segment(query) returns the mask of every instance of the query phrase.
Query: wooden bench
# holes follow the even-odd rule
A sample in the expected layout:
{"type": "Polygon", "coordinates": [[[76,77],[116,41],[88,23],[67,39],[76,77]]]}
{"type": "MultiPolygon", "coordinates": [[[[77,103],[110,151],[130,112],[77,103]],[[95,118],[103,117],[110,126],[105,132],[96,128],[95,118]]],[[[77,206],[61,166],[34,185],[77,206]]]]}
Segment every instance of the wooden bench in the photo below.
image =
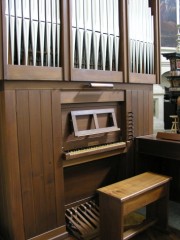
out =
{"type": "Polygon", "coordinates": [[[168,223],[168,210],[169,188],[170,177],[164,176],[157,174],[149,172],[144,173],[116,183],[99,189],[97,190],[99,194],[100,216],[100,234],[102,240],[126,240],[132,237],[142,231],[155,224],[163,229],[167,229],[168,223]],[[146,213],[145,220],[140,224],[124,232],[124,217],[138,209],[142,208],[146,206],[146,213]]]}

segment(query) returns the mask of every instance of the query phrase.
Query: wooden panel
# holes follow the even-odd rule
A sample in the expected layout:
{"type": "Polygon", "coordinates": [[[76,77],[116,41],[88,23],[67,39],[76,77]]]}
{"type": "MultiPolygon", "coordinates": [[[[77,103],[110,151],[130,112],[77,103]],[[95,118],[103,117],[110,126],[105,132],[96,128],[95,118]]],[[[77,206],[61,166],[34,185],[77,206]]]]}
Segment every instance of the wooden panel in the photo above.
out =
{"type": "Polygon", "coordinates": [[[126,92],[126,102],[125,100],[126,108],[126,125],[125,123],[126,127],[126,139],[129,140],[132,135],[133,138],[134,134],[134,122],[133,118],[134,120],[132,105],[132,91],[128,90],[126,92]],[[132,118],[131,117],[132,115],[132,118]],[[132,123],[131,121],[132,120],[132,123]]]}
{"type": "Polygon", "coordinates": [[[64,224],[63,200],[61,200],[62,194],[62,184],[63,184],[62,170],[58,165],[59,157],[60,149],[57,153],[58,146],[57,141],[58,132],[60,128],[59,117],[55,120],[54,119],[57,115],[58,110],[57,105],[60,112],[59,97],[59,93],[56,99],[57,107],[55,107],[54,99],[52,102],[52,94],[51,90],[17,90],[17,109],[18,125],[19,147],[19,151],[21,175],[23,180],[22,185],[23,206],[24,212],[24,219],[26,235],[29,238],[50,230],[64,224]],[[60,215],[59,219],[57,224],[57,215],[60,215]],[[56,202],[58,193],[60,195],[56,202]]]}
{"type": "Polygon", "coordinates": [[[44,80],[48,81],[47,80],[51,81],[54,80],[58,81],[63,79],[62,74],[62,69],[57,67],[47,67],[35,66],[37,67],[32,66],[14,65],[7,65],[7,74],[6,79],[11,80],[44,80]]]}
{"type": "Polygon", "coordinates": [[[34,205],[34,201],[33,184],[32,186],[33,178],[32,172],[31,153],[30,131],[29,110],[29,96],[28,91],[18,91],[17,98],[17,117],[18,131],[19,151],[20,167],[21,177],[23,180],[21,183],[22,194],[23,202],[23,207],[24,221],[26,236],[29,237],[36,233],[36,219],[34,205]]]}
{"type": "Polygon", "coordinates": [[[160,73],[161,65],[161,50],[160,31],[160,1],[156,0],[155,1],[151,0],[150,2],[149,0],[149,4],[152,10],[152,13],[154,17],[154,65],[156,77],[156,83],[160,83],[161,77],[161,71],[160,73]]]}
{"type": "Polygon", "coordinates": [[[52,118],[52,110],[51,95],[51,91],[47,90],[43,90],[42,92],[41,90],[41,112],[42,134],[42,151],[43,157],[44,179],[44,183],[46,199],[45,203],[46,207],[46,217],[49,221],[46,220],[47,227],[50,229],[56,227],[56,200],[55,196],[54,169],[53,148],[53,139],[52,118]]]}
{"type": "Polygon", "coordinates": [[[91,102],[89,103],[98,102],[115,102],[124,101],[124,91],[117,91],[119,90],[111,91],[82,91],[76,90],[78,91],[62,91],[61,94],[61,101],[63,104],[66,103],[86,103],[91,102]]]}
{"type": "MultiPolygon", "coordinates": [[[[127,152],[125,156],[126,176],[126,178],[132,176],[134,173],[134,141],[129,141],[127,145],[127,152]]],[[[132,134],[132,138],[134,135],[134,126],[133,122],[132,122],[132,125],[133,129],[131,129],[131,124],[128,120],[130,119],[128,118],[129,114],[127,113],[131,113],[133,112],[132,103],[132,91],[128,90],[126,92],[126,114],[127,128],[126,132],[127,136],[127,140],[128,140],[130,136],[131,139],[131,135],[128,134],[132,134]],[[132,130],[132,132],[127,131],[130,130],[128,129],[132,130]]],[[[133,113],[133,117],[132,121],[134,120],[134,115],[133,113]]]]}
{"type": "Polygon", "coordinates": [[[62,145],[61,126],[61,115],[60,100],[59,102],[60,96],[60,92],[59,90],[55,90],[53,91],[52,92],[52,113],[53,133],[53,141],[54,167],[55,179],[56,199],[56,207],[57,221],[58,225],[64,225],[65,223],[64,203],[64,180],[62,164],[61,153],[62,145]]]}
{"type": "Polygon", "coordinates": [[[22,208],[21,187],[20,189],[21,182],[19,168],[18,148],[17,135],[16,106],[15,91],[6,91],[4,94],[4,105],[2,111],[4,108],[3,117],[6,122],[3,123],[4,131],[4,146],[5,150],[4,159],[0,159],[4,162],[5,180],[5,185],[6,203],[7,201],[6,209],[8,220],[9,239],[16,239],[14,240],[24,239],[24,232],[23,217],[22,208]]]}
{"type": "Polygon", "coordinates": [[[152,91],[148,90],[142,90],[144,89],[140,90],[132,90],[131,95],[129,91],[128,96],[128,109],[132,109],[132,110],[134,117],[134,136],[137,136],[151,134],[153,130],[153,103],[152,98],[153,100],[152,91]]]}
{"type": "Polygon", "coordinates": [[[41,115],[40,100],[40,95],[38,90],[36,91],[37,90],[33,91],[29,91],[29,100],[30,122],[30,136],[31,152],[32,170],[33,180],[32,185],[33,183],[34,203],[34,208],[36,217],[36,221],[37,233],[40,233],[44,231],[46,226],[46,220],[47,222],[45,211],[46,213],[46,209],[45,198],[46,200],[44,185],[43,153],[42,144],[42,137],[41,118],[40,113],[41,115]]]}
{"type": "Polygon", "coordinates": [[[1,107],[0,116],[0,160],[0,167],[1,171],[0,178],[0,200],[1,198],[0,210],[1,214],[0,215],[0,221],[1,229],[3,229],[3,231],[1,231],[1,236],[9,238],[12,236],[8,231],[10,232],[11,230],[10,214],[10,213],[11,212],[6,210],[9,209],[10,211],[9,207],[9,197],[7,194],[6,188],[8,181],[8,177],[6,165],[5,146],[5,134],[4,115],[4,94],[1,90],[0,95],[0,109],[1,107]],[[5,230],[6,228],[6,232],[5,230]]]}
{"type": "Polygon", "coordinates": [[[180,144],[178,141],[174,141],[158,139],[155,135],[149,135],[151,136],[146,136],[138,137],[136,141],[137,141],[137,152],[142,153],[153,156],[165,158],[170,159],[180,160],[180,156],[179,152],[180,144]],[[153,152],[152,150],[153,148],[153,152]]]}
{"type": "Polygon", "coordinates": [[[107,158],[105,159],[89,163],[78,165],[79,166],[68,167],[64,169],[65,187],[65,204],[69,204],[73,202],[81,200],[86,198],[91,197],[96,193],[96,189],[100,187],[100,186],[104,186],[111,183],[116,181],[118,176],[118,163],[122,161],[120,156],[117,157],[107,158]]]}
{"type": "Polygon", "coordinates": [[[70,68],[72,59],[71,54],[72,43],[71,42],[72,37],[71,36],[71,14],[71,1],[60,1],[61,5],[61,29],[62,27],[61,34],[61,57],[63,69],[63,74],[64,80],[69,81],[70,79],[70,68]]]}
{"type": "Polygon", "coordinates": [[[155,84],[156,82],[156,75],[150,74],[134,73],[130,73],[129,76],[129,83],[134,83],[149,84],[155,84]]]}
{"type": "Polygon", "coordinates": [[[30,239],[28,240],[44,240],[48,239],[49,240],[51,239],[56,240],[61,240],[66,239],[64,238],[68,236],[68,233],[66,231],[65,226],[62,227],[60,227],[47,232],[37,236],[30,239]]]}
{"type": "Polygon", "coordinates": [[[177,201],[180,202],[180,183],[179,185],[180,179],[180,143],[177,141],[165,140],[156,138],[155,134],[152,135],[137,137],[136,142],[136,173],[147,171],[152,171],[167,175],[172,176],[172,180],[170,190],[170,196],[171,200],[177,201]]]}
{"type": "MultiPolygon", "coordinates": [[[[170,226],[169,225],[168,233],[167,231],[163,231],[160,229],[152,227],[145,231],[144,230],[141,234],[137,234],[139,235],[133,237],[133,240],[153,240],[151,239],[158,240],[175,240],[180,239],[180,231],[170,226]]],[[[72,236],[68,236],[65,240],[75,240],[76,238],[72,236]]],[[[101,239],[97,237],[97,238],[93,240],[99,240],[101,239]]],[[[112,219],[112,214],[111,217],[112,219]]]]}
{"type": "Polygon", "coordinates": [[[126,111],[128,112],[132,112],[133,108],[132,110],[132,91],[131,90],[127,90],[126,93],[126,111]]]}
{"type": "Polygon", "coordinates": [[[123,73],[123,82],[128,82],[128,72],[129,60],[128,47],[128,43],[127,34],[124,34],[128,32],[127,24],[127,1],[122,0],[124,1],[119,1],[120,20],[120,56],[119,60],[120,68],[123,73]]]}
{"type": "Polygon", "coordinates": [[[112,71],[95,70],[91,69],[92,70],[79,69],[75,69],[75,68],[70,71],[72,71],[71,76],[72,74],[71,79],[73,81],[87,81],[104,82],[123,82],[123,79],[122,72],[112,71]]]}
{"type": "Polygon", "coordinates": [[[138,134],[138,92],[139,91],[136,90],[132,91],[132,104],[131,102],[133,111],[134,117],[134,136],[137,136],[138,134]]]}

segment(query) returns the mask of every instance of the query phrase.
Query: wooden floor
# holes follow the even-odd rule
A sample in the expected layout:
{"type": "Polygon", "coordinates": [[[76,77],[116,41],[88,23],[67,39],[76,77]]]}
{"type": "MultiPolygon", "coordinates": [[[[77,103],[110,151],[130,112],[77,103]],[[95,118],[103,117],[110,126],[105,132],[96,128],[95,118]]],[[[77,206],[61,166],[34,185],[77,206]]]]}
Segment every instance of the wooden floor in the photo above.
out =
{"type": "MultiPolygon", "coordinates": [[[[172,228],[170,226],[167,232],[163,232],[159,230],[155,229],[157,228],[152,227],[142,233],[139,234],[132,238],[130,239],[133,240],[180,240],[180,231],[172,228]]],[[[71,237],[69,237],[65,239],[68,240],[74,240],[77,238],[71,237]]],[[[93,240],[99,240],[101,239],[97,238],[93,240]]]]}

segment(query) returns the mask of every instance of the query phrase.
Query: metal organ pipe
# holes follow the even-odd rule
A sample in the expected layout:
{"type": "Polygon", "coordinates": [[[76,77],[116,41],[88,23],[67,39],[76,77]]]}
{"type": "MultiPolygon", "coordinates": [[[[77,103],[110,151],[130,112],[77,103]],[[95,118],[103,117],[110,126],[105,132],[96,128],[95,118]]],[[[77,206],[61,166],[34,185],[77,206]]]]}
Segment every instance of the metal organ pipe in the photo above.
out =
{"type": "Polygon", "coordinates": [[[9,64],[43,66],[48,66],[59,67],[60,61],[59,62],[60,42],[60,7],[59,0],[5,0],[5,11],[6,25],[7,33],[6,31],[7,41],[7,63],[9,64]]]}
{"type": "Polygon", "coordinates": [[[32,47],[31,45],[32,55],[33,58],[32,65],[36,66],[34,65],[36,65],[37,53],[37,44],[38,28],[38,2],[35,0],[31,0],[30,3],[30,16],[31,22],[30,20],[31,30],[31,41],[32,47]]]}
{"type": "Polygon", "coordinates": [[[51,32],[52,28],[51,19],[51,0],[46,0],[46,47],[47,57],[46,62],[47,66],[50,66],[51,62],[51,32]]]}
{"type": "Polygon", "coordinates": [[[15,7],[14,2],[15,1],[11,0],[9,2],[9,10],[10,26],[10,35],[11,51],[11,59],[12,65],[14,64],[14,60],[15,44],[15,7]]]}
{"type": "Polygon", "coordinates": [[[21,43],[22,35],[21,37],[22,33],[22,5],[21,0],[17,0],[15,3],[16,15],[16,33],[17,49],[17,57],[18,65],[20,65],[21,57],[21,43]]]}
{"type": "Polygon", "coordinates": [[[106,54],[107,50],[106,52],[107,46],[107,1],[101,0],[100,1],[100,27],[101,39],[100,43],[101,43],[100,47],[101,51],[101,57],[102,55],[101,62],[101,69],[104,70],[106,69],[106,54]]]}
{"type": "Polygon", "coordinates": [[[154,17],[153,17],[151,12],[151,8],[149,7],[148,0],[129,0],[128,4],[129,20],[129,30],[130,52],[130,68],[131,72],[142,73],[153,74],[154,72],[154,17]]]}
{"type": "Polygon", "coordinates": [[[79,68],[82,68],[82,66],[83,58],[82,60],[83,55],[83,51],[84,33],[84,0],[76,0],[76,24],[77,44],[77,48],[78,64],[79,68]]]}
{"type": "Polygon", "coordinates": [[[92,23],[93,39],[93,46],[92,53],[94,57],[94,59],[92,69],[93,67],[96,71],[98,68],[99,53],[100,39],[100,7],[99,0],[92,0],[92,23]]]}
{"type": "Polygon", "coordinates": [[[56,66],[59,67],[60,65],[60,4],[59,0],[56,0],[56,15],[57,31],[57,35],[56,33],[57,38],[56,43],[57,49],[56,54],[57,52],[57,56],[56,60],[57,60],[56,66]]]}
{"type": "Polygon", "coordinates": [[[114,37],[114,50],[113,54],[115,65],[115,70],[118,71],[119,69],[119,48],[120,34],[119,23],[120,25],[119,12],[119,4],[118,0],[114,0],[113,3],[113,21],[114,37]]]}
{"type": "Polygon", "coordinates": [[[72,0],[72,59],[73,67],[77,68],[108,70],[112,71],[113,70],[118,71],[119,53],[119,13],[118,0],[88,0],[84,1],[80,0],[72,0]]]}
{"type": "Polygon", "coordinates": [[[45,65],[44,64],[44,47],[45,31],[45,7],[44,0],[39,0],[39,43],[40,47],[39,45],[40,50],[41,66],[45,65]]]}
{"type": "Polygon", "coordinates": [[[9,49],[8,45],[9,41],[9,3],[7,0],[5,3],[5,16],[6,28],[6,32],[7,46],[7,56],[6,54],[7,60],[7,65],[8,63],[9,49]]]}
{"type": "Polygon", "coordinates": [[[91,0],[87,0],[85,1],[84,2],[84,33],[84,45],[85,43],[84,49],[85,47],[86,67],[88,69],[90,69],[90,64],[91,50],[92,34],[92,11],[91,0]]]}
{"type": "Polygon", "coordinates": [[[24,0],[22,6],[23,12],[22,10],[23,16],[23,31],[24,47],[24,59],[23,63],[26,65],[28,65],[29,57],[29,44],[30,40],[29,37],[30,21],[30,11],[29,0],[24,0]]]}

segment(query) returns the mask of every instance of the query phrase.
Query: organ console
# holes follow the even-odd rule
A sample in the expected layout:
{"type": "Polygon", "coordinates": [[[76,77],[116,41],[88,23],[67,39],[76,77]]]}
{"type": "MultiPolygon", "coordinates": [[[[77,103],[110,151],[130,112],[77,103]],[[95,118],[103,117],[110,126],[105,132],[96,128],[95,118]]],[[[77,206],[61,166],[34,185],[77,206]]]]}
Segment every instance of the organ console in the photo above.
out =
{"type": "MultiPolygon", "coordinates": [[[[90,161],[94,159],[99,159],[108,156],[106,155],[112,156],[126,151],[126,142],[122,138],[122,130],[118,125],[119,120],[122,116],[122,110],[119,104],[123,104],[124,102],[125,95],[123,91],[119,92],[114,98],[115,99],[109,100],[108,98],[114,91],[108,91],[105,99],[103,99],[103,102],[94,103],[95,99],[101,93],[96,90],[92,96],[92,91],[87,91],[86,95],[82,93],[77,93],[77,99],[73,101],[72,107],[69,102],[66,104],[62,104],[62,124],[63,134],[62,153],[64,161],[64,166],[68,166],[71,162],[78,163],[90,161]],[[84,102],[89,94],[89,102],[84,102]]],[[[61,100],[66,102],[66,98],[61,100]]]]}
{"type": "Polygon", "coordinates": [[[113,174],[115,166],[122,163],[122,156],[127,152],[127,142],[125,125],[122,125],[125,107],[125,91],[119,91],[109,90],[104,91],[105,96],[101,99],[101,92],[98,88],[93,91],[89,90],[84,93],[74,91],[74,95],[73,100],[67,99],[65,93],[61,99],[62,107],[61,111],[62,115],[62,140],[62,154],[65,179],[65,206],[66,210],[65,214],[67,227],[70,233],[74,235],[79,239],[90,239],[99,235],[99,208],[96,193],[94,186],[98,186],[102,180],[108,182],[117,177],[115,173],[109,180],[107,176],[113,174]],[[78,189],[80,184],[83,189],[78,189]]]}
{"type": "Polygon", "coordinates": [[[64,154],[65,160],[67,160],[81,157],[82,156],[87,156],[92,154],[93,156],[93,154],[102,153],[107,151],[111,151],[115,149],[116,149],[120,148],[118,149],[124,148],[126,147],[126,143],[124,142],[118,142],[114,143],[111,143],[98,146],[87,148],[75,150],[69,151],[65,153],[64,154]]]}
{"type": "Polygon", "coordinates": [[[0,160],[0,168],[2,172],[0,179],[0,213],[0,227],[3,240],[13,240],[64,239],[71,234],[80,239],[90,239],[99,235],[99,204],[96,189],[133,175],[134,169],[133,143],[136,136],[152,133],[153,125],[152,84],[159,83],[159,0],[53,0],[6,0],[0,2],[0,160]]]}

